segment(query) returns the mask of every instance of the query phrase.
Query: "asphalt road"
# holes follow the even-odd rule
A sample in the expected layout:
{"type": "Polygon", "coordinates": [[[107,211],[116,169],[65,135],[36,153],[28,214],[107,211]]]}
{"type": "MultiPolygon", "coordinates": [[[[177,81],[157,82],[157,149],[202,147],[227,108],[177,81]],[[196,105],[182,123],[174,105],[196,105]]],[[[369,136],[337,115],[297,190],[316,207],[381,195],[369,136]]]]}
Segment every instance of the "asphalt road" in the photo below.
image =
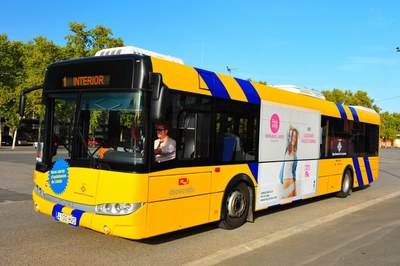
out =
{"type": "Polygon", "coordinates": [[[0,264],[5,265],[64,265],[79,264],[102,265],[208,265],[212,264],[231,265],[235,264],[242,265],[400,265],[400,175],[400,150],[386,149],[381,150],[380,178],[367,188],[355,191],[350,197],[343,199],[327,196],[278,207],[256,213],[255,223],[248,223],[236,230],[224,230],[217,228],[214,223],[164,235],[141,241],[135,241],[104,235],[87,229],[68,226],[57,222],[52,218],[34,212],[31,196],[35,151],[30,147],[17,147],[16,151],[0,147],[0,264]]]}

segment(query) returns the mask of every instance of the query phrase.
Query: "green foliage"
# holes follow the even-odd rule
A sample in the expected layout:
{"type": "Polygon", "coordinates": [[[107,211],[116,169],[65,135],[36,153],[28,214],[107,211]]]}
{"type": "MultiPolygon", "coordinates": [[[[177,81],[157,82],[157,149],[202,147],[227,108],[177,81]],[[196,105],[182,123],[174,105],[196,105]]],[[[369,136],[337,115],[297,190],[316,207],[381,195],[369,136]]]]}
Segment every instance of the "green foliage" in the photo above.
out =
{"type": "Polygon", "coordinates": [[[23,47],[24,46],[22,42],[13,42],[9,41],[6,34],[1,34],[0,37],[0,87],[9,89],[13,88],[18,85],[22,78],[24,73],[22,61],[23,47]]]}
{"type": "Polygon", "coordinates": [[[17,105],[19,102],[19,87],[25,76],[23,65],[22,57],[24,49],[24,44],[21,42],[10,42],[6,34],[1,34],[0,37],[0,109],[0,117],[4,118],[5,122],[4,124],[14,130],[18,128],[19,122],[17,114],[16,116],[17,109],[17,105]]]}
{"type": "Polygon", "coordinates": [[[391,140],[396,139],[397,135],[400,134],[400,114],[398,113],[393,113],[391,114],[387,112],[385,112],[381,114],[381,137],[385,139],[386,140],[391,140]]]}
{"type": "Polygon", "coordinates": [[[86,30],[86,25],[83,23],[71,22],[73,23],[69,23],[70,31],[74,34],[67,35],[65,38],[67,41],[66,51],[70,58],[77,58],[89,56],[93,56],[96,52],[104,48],[117,47],[123,46],[124,44],[121,38],[116,39],[112,37],[112,33],[111,29],[105,27],[98,24],[94,29],[86,30]]]}
{"type": "MultiPolygon", "coordinates": [[[[23,64],[25,71],[25,79],[20,85],[21,89],[35,86],[43,84],[47,66],[53,62],[65,59],[65,54],[63,48],[57,45],[43,37],[39,36],[28,42],[25,46],[23,57],[23,64]]],[[[27,107],[25,113],[27,117],[37,116],[40,114],[41,90],[40,90],[27,94],[27,107]]]]}
{"type": "Polygon", "coordinates": [[[67,42],[66,50],[70,58],[74,58],[85,57],[89,55],[90,49],[90,40],[88,34],[86,30],[86,25],[83,23],[71,22],[70,24],[69,22],[69,27],[72,34],[68,35],[66,35],[65,40],[66,38],[67,42]]]}
{"type": "Polygon", "coordinates": [[[328,91],[326,90],[321,92],[325,97],[327,100],[332,101],[338,103],[343,103],[347,105],[360,106],[361,106],[373,109],[377,112],[379,112],[380,108],[376,105],[374,104],[374,100],[368,96],[367,92],[358,90],[355,94],[349,90],[347,90],[343,91],[336,88],[335,87],[332,91],[328,91]]]}
{"type": "Polygon", "coordinates": [[[385,139],[385,140],[390,139],[395,139],[396,137],[397,132],[398,132],[396,128],[399,128],[396,125],[394,116],[388,113],[389,112],[385,112],[381,114],[381,121],[382,125],[381,130],[381,137],[385,139]]]}

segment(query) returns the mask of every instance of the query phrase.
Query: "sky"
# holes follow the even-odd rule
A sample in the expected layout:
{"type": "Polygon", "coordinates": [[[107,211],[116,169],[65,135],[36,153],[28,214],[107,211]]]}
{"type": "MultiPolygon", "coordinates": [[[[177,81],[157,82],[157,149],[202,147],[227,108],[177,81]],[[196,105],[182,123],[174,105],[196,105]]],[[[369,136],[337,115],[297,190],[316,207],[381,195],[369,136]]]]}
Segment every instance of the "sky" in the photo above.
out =
{"type": "Polygon", "coordinates": [[[195,1],[187,0],[119,1],[87,0],[51,1],[13,0],[2,3],[2,10],[0,18],[0,34],[6,33],[9,40],[26,42],[38,36],[42,36],[61,46],[66,44],[65,36],[69,34],[68,22],[85,23],[88,30],[100,25],[112,29],[113,37],[121,37],[125,44],[180,58],[187,64],[223,74],[228,74],[227,67],[232,68],[232,75],[239,78],[266,82],[271,85],[290,84],[319,91],[337,89],[354,91],[364,90],[383,111],[400,112],[400,52],[396,52],[396,47],[400,46],[400,0],[249,0],[245,1],[233,0],[209,0],[195,1]]]}

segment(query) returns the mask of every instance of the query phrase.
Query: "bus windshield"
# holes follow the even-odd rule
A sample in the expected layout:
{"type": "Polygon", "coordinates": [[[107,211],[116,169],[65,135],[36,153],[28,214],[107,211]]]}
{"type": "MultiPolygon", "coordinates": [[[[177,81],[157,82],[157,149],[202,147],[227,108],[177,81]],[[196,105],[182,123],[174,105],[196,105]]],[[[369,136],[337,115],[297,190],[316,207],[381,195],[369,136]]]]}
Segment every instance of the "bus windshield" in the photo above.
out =
{"type": "Polygon", "coordinates": [[[129,92],[96,92],[54,93],[48,95],[50,102],[54,106],[51,126],[52,130],[50,155],[53,162],[58,159],[65,159],[71,161],[90,161],[93,167],[98,167],[97,163],[113,164],[144,164],[144,138],[146,131],[143,106],[144,104],[144,97],[141,91],[129,92]]]}

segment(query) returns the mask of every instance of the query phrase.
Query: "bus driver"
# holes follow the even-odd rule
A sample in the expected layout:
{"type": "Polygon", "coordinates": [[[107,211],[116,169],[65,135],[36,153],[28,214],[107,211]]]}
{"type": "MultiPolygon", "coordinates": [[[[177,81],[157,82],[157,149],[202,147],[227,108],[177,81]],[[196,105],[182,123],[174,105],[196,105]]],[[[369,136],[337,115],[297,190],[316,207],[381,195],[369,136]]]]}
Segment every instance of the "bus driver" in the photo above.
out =
{"type": "Polygon", "coordinates": [[[154,142],[154,151],[155,161],[160,163],[166,161],[175,159],[176,155],[176,141],[170,137],[168,135],[168,129],[165,123],[157,123],[156,126],[156,131],[158,139],[157,138],[154,142]]]}

